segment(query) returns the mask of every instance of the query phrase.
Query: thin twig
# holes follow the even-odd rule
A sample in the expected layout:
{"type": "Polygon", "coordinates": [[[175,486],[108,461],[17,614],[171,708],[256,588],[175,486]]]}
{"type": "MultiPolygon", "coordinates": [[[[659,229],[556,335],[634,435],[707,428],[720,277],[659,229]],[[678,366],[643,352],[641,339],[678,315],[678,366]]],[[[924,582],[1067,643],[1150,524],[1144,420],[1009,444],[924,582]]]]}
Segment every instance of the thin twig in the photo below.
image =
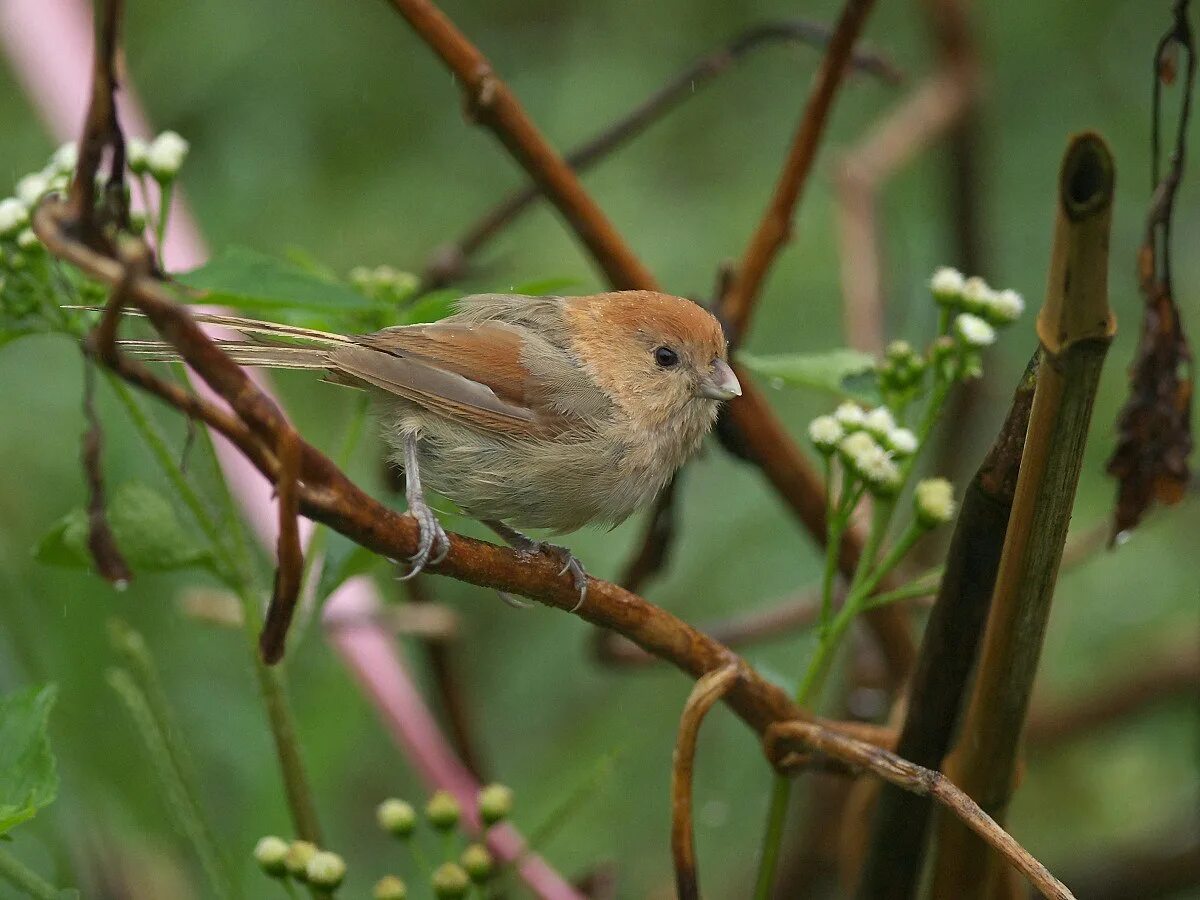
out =
{"type": "Polygon", "coordinates": [[[95,410],[95,374],[91,360],[84,358],[84,371],[83,409],[87,427],[83,436],[81,457],[87,485],[87,514],[88,530],[87,545],[97,573],[119,589],[125,587],[132,578],[132,573],[118,546],[107,516],[107,503],[103,472],[103,430],[95,410]]]}
{"type": "Polygon", "coordinates": [[[719,315],[732,342],[737,343],[745,333],[768,271],[790,235],[795,208],[810,172],[826,127],[833,100],[843,80],[853,47],[874,4],[874,0],[848,0],[839,17],[794,139],[767,208],[735,271],[734,277],[719,307],[719,315]]]}
{"type": "Polygon", "coordinates": [[[672,812],[671,845],[675,871],[677,895],[681,900],[699,900],[699,885],[694,840],[692,813],[692,790],[695,754],[700,725],[711,707],[726,694],[740,674],[736,666],[730,666],[706,674],[697,680],[683,710],[673,757],[671,785],[671,806],[672,812]]]}
{"type": "MultiPolygon", "coordinates": [[[[821,24],[797,19],[765,23],[748,29],[723,46],[693,63],[639,105],[566,154],[565,162],[577,172],[582,173],[645,131],[649,126],[675,109],[751,53],[781,43],[802,43],[823,47],[830,41],[831,29],[821,24]]],[[[455,241],[435,249],[425,268],[422,283],[425,289],[441,287],[462,277],[471,258],[540,197],[543,193],[535,183],[516,191],[484,214],[455,241]]],[[[856,48],[851,57],[851,67],[892,84],[900,82],[901,75],[894,65],[881,55],[856,48]]]]}
{"type": "Polygon", "coordinates": [[[506,85],[493,70],[488,60],[436,6],[427,0],[388,0],[455,75],[463,92],[467,115],[495,135],[538,185],[543,194],[554,204],[613,286],[619,289],[656,289],[655,278],[636,257],[589,194],[585,191],[568,163],[552,149],[506,85]]]}
{"type": "Polygon", "coordinates": [[[299,473],[299,439],[294,431],[286,430],[280,433],[276,449],[279,466],[279,476],[276,482],[278,514],[277,563],[272,597],[259,640],[260,653],[267,664],[276,664],[283,657],[287,632],[296,607],[303,578],[304,562],[298,523],[299,499],[297,488],[299,473]]]}
{"type": "Polygon", "coordinates": [[[789,772],[789,754],[797,747],[802,750],[811,749],[837,758],[848,764],[862,768],[892,784],[917,794],[931,797],[950,811],[960,821],[983,839],[1026,876],[1045,897],[1055,900],[1069,900],[1073,894],[974,801],[939,772],[918,766],[888,751],[830,731],[812,723],[790,722],[769,727],[764,740],[767,757],[783,772],[789,772]]]}

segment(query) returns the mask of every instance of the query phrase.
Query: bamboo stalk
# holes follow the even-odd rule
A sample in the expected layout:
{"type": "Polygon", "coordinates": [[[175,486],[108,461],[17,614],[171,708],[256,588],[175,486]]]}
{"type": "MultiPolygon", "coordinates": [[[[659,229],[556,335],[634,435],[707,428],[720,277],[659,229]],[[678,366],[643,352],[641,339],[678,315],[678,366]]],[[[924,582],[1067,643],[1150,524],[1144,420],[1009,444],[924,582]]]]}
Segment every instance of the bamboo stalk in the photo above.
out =
{"type": "MultiPolygon", "coordinates": [[[[1101,368],[1116,326],[1107,299],[1108,248],[1115,172],[1111,154],[1100,136],[1086,132],[1071,139],[1059,174],[1058,207],[1046,299],[1036,324],[1042,350],[1028,432],[1009,525],[981,651],[978,674],[955,750],[945,765],[946,774],[1001,824],[1014,786],[1018,752],[1080,472],[1086,436],[1101,368]]],[[[931,895],[967,899],[985,897],[1000,875],[999,861],[979,839],[956,822],[942,818],[931,895]]]]}
{"type": "MultiPolygon", "coordinates": [[[[985,459],[964,494],[936,601],[927,624],[909,694],[908,708],[896,749],[898,755],[928,769],[939,769],[949,748],[985,624],[1005,540],[1032,405],[1038,357],[1033,356],[1019,384],[1007,418],[985,459]]],[[[920,874],[931,806],[930,799],[885,783],[881,790],[870,836],[869,851],[857,893],[859,900],[912,897],[920,874]]]]}

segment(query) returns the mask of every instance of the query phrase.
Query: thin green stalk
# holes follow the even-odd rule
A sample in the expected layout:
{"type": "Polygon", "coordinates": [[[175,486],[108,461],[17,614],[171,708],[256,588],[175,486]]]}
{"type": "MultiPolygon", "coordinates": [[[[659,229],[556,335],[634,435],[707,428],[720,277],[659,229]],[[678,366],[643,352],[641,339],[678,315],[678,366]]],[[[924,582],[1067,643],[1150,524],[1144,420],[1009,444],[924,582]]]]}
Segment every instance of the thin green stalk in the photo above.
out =
{"type": "Polygon", "coordinates": [[[174,765],[164,737],[155,719],[147,698],[128,671],[121,669],[111,669],[106,677],[110,685],[124,703],[146,747],[153,768],[165,792],[169,808],[182,835],[196,853],[214,892],[219,897],[230,898],[235,895],[228,875],[225,871],[219,852],[197,810],[191,802],[186,787],[174,765]]]}
{"type": "Polygon", "coordinates": [[[165,251],[164,243],[166,229],[169,217],[174,183],[174,178],[165,182],[160,182],[160,201],[157,220],[155,228],[155,246],[158,253],[158,264],[166,272],[165,251]]]}
{"type": "Polygon", "coordinates": [[[223,854],[205,815],[196,781],[195,766],[186,745],[182,740],[156,666],[142,635],[120,620],[112,620],[110,624],[110,634],[113,645],[124,659],[146,702],[146,707],[160,736],[174,775],[190,807],[205,843],[224,874],[224,880],[232,887],[233,881],[229,874],[228,861],[223,854]]]}
{"type": "Polygon", "coordinates": [[[55,900],[59,895],[60,891],[27,867],[5,849],[0,848],[0,880],[5,881],[35,900],[55,900]]]}
{"type": "Polygon", "coordinates": [[[918,577],[908,584],[890,591],[869,596],[862,607],[864,612],[894,603],[934,594],[938,589],[938,581],[929,581],[930,577],[940,577],[940,568],[934,572],[918,577]]]}

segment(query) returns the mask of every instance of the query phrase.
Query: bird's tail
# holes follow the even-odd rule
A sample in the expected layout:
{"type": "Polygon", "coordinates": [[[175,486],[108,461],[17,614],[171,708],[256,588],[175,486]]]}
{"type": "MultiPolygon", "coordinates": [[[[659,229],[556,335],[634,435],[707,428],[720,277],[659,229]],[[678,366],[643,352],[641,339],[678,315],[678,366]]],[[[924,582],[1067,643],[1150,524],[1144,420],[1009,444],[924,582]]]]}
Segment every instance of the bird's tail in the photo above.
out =
{"type": "MultiPolygon", "coordinates": [[[[317,330],[235,316],[194,312],[190,314],[195,321],[229,329],[244,336],[244,340],[217,339],[213,342],[239,365],[277,369],[325,369],[329,367],[329,353],[333,348],[353,342],[342,335],[317,330]]],[[[119,340],[118,347],[129,355],[148,361],[180,361],[180,355],[168,342],[157,340],[119,340]]],[[[126,315],[143,315],[133,311],[125,311],[126,315]]]]}

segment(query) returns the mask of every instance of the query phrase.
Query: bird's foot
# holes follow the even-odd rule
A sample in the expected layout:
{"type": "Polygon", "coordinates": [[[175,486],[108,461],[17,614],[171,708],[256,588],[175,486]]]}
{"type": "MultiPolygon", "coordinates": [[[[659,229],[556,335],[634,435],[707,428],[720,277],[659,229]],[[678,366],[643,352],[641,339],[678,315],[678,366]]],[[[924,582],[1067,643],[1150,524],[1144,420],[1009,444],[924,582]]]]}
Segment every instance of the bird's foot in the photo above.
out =
{"type": "Polygon", "coordinates": [[[444,560],[450,549],[448,536],[431,508],[422,500],[411,504],[408,512],[417,522],[420,534],[417,552],[408,559],[410,570],[400,578],[401,582],[413,578],[428,566],[436,566],[444,560]]]}
{"type": "MultiPolygon", "coordinates": [[[[580,561],[568,548],[548,542],[533,539],[501,522],[495,521],[484,522],[495,531],[519,553],[530,555],[545,555],[555,558],[562,563],[559,575],[570,573],[579,595],[577,603],[569,610],[576,613],[584,604],[587,594],[588,574],[580,561]]],[[[502,597],[511,603],[511,594],[506,598],[502,592],[502,597]]]]}

